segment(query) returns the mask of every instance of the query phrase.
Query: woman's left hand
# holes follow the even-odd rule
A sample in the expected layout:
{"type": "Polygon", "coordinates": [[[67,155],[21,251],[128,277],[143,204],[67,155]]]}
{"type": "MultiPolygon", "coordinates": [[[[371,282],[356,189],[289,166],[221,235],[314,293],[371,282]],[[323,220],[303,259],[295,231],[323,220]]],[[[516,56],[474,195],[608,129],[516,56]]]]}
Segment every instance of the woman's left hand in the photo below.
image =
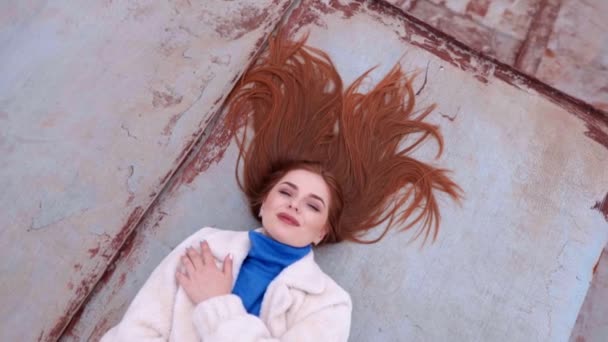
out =
{"type": "Polygon", "coordinates": [[[215,264],[215,260],[206,241],[201,242],[201,253],[191,247],[187,249],[186,254],[181,257],[181,262],[185,271],[177,270],[176,277],[178,284],[183,287],[186,293],[190,299],[195,305],[210,298],[231,293],[233,280],[232,271],[232,259],[231,255],[227,255],[223,263],[223,269],[219,269],[215,264]]]}

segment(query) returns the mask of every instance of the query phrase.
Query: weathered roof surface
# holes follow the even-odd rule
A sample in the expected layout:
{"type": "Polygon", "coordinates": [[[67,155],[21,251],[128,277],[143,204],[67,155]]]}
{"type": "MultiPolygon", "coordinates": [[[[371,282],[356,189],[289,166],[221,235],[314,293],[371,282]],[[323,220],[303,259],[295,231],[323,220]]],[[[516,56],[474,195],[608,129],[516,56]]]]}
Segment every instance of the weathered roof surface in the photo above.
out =
{"type": "Polygon", "coordinates": [[[119,251],[126,239],[215,114],[233,85],[285,12],[291,1],[274,1],[199,1],[151,2],[144,1],[114,2],[4,2],[0,7],[0,140],[0,179],[1,255],[3,259],[2,273],[0,316],[0,341],[55,340],[119,251]]]}
{"type": "Polygon", "coordinates": [[[390,3],[474,49],[537,78],[553,87],[590,104],[596,108],[608,113],[608,87],[605,81],[608,77],[608,24],[605,17],[608,12],[608,2],[601,0],[526,0],[522,1],[500,0],[386,0],[390,3]]]}
{"type": "MultiPolygon", "coordinates": [[[[323,247],[316,255],[323,268],[353,295],[354,303],[351,341],[429,340],[540,341],[568,339],[601,252],[608,239],[608,188],[608,120],[600,111],[493,60],[414,17],[384,3],[349,3],[303,0],[285,15],[289,2],[229,2],[209,1],[202,5],[187,1],[146,6],[142,1],[66,6],[12,4],[7,7],[16,15],[0,18],[0,47],[0,121],[0,186],[5,190],[0,197],[1,237],[4,281],[0,286],[0,340],[83,340],[96,339],[120,319],[132,298],[159,261],[179,242],[204,225],[245,230],[256,226],[234,181],[235,147],[216,114],[237,77],[243,72],[281,17],[287,15],[285,24],[296,36],[310,30],[310,44],[328,51],[347,83],[375,64],[381,66],[371,74],[370,85],[399,60],[409,70],[423,70],[416,83],[420,105],[438,103],[428,120],[441,125],[447,146],[443,158],[434,162],[450,169],[467,194],[461,208],[444,200],[442,228],[437,242],[420,250],[417,244],[406,245],[410,234],[394,234],[372,247],[350,244],[323,247]]],[[[417,151],[417,156],[431,161],[436,147],[431,144],[417,151]]]]}

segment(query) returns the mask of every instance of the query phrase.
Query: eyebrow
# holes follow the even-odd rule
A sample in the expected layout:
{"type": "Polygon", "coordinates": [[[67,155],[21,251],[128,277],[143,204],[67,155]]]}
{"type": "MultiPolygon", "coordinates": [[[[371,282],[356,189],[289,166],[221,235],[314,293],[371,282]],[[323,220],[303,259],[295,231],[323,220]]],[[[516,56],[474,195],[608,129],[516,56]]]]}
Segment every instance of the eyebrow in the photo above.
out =
{"type": "MultiPolygon", "coordinates": [[[[290,182],[284,181],[286,182],[284,182],[280,184],[285,184],[291,187],[296,190],[298,190],[298,187],[294,184],[290,182]]],[[[317,199],[322,202],[322,203],[324,206],[326,205],[323,199],[319,196],[311,193],[310,196],[317,199]]]]}

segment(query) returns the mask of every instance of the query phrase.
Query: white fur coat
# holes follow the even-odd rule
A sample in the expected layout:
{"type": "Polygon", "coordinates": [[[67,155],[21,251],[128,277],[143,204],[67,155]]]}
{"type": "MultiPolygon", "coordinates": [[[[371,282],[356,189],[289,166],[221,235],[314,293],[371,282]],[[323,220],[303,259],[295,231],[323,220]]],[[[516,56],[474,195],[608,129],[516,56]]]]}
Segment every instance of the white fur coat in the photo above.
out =
{"type": "Polygon", "coordinates": [[[219,267],[228,253],[233,253],[233,275],[236,282],[239,270],[250,249],[249,233],[207,228],[203,228],[185,240],[170,253],[154,271],[133,300],[121,321],[102,337],[101,342],[152,341],[177,341],[181,342],[198,341],[242,341],[301,341],[322,342],[347,341],[349,335],[352,306],[350,296],[318,267],[312,252],[283,270],[269,285],[262,302],[260,317],[248,314],[239,297],[232,294],[215,297],[195,305],[191,303],[183,289],[176,284],[175,273],[180,264],[180,258],[190,246],[199,249],[201,241],[207,240],[219,267]]]}

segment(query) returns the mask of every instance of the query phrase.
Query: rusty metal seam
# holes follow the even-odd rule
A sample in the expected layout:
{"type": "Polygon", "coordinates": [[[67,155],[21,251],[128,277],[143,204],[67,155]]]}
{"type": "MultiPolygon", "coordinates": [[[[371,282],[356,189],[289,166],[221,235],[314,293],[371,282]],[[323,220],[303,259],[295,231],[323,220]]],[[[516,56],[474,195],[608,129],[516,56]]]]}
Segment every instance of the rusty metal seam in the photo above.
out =
{"type": "MultiPolygon", "coordinates": [[[[57,340],[61,338],[68,327],[72,325],[84,308],[101,280],[108,277],[113,271],[117,262],[121,259],[123,247],[128,244],[129,241],[134,239],[138,227],[151,210],[158,202],[161,196],[168,191],[183,167],[188,161],[194,153],[209,137],[211,132],[218,123],[221,114],[225,104],[226,95],[222,95],[215,103],[222,103],[207,120],[205,129],[198,131],[195,138],[190,141],[176,160],[176,167],[161,179],[161,190],[151,197],[150,201],[128,230],[120,246],[111,257],[105,269],[93,283],[90,289],[78,305],[70,307],[64,316],[54,327],[48,337],[51,340],[57,340]]],[[[282,22],[284,18],[297,1],[293,1],[287,3],[278,19],[270,32],[257,42],[257,46],[252,54],[249,62],[237,76],[232,79],[230,89],[232,89],[238,80],[254,61],[264,48],[269,35],[273,33],[282,22]]],[[[141,206],[135,209],[141,210],[141,206]]]]}

